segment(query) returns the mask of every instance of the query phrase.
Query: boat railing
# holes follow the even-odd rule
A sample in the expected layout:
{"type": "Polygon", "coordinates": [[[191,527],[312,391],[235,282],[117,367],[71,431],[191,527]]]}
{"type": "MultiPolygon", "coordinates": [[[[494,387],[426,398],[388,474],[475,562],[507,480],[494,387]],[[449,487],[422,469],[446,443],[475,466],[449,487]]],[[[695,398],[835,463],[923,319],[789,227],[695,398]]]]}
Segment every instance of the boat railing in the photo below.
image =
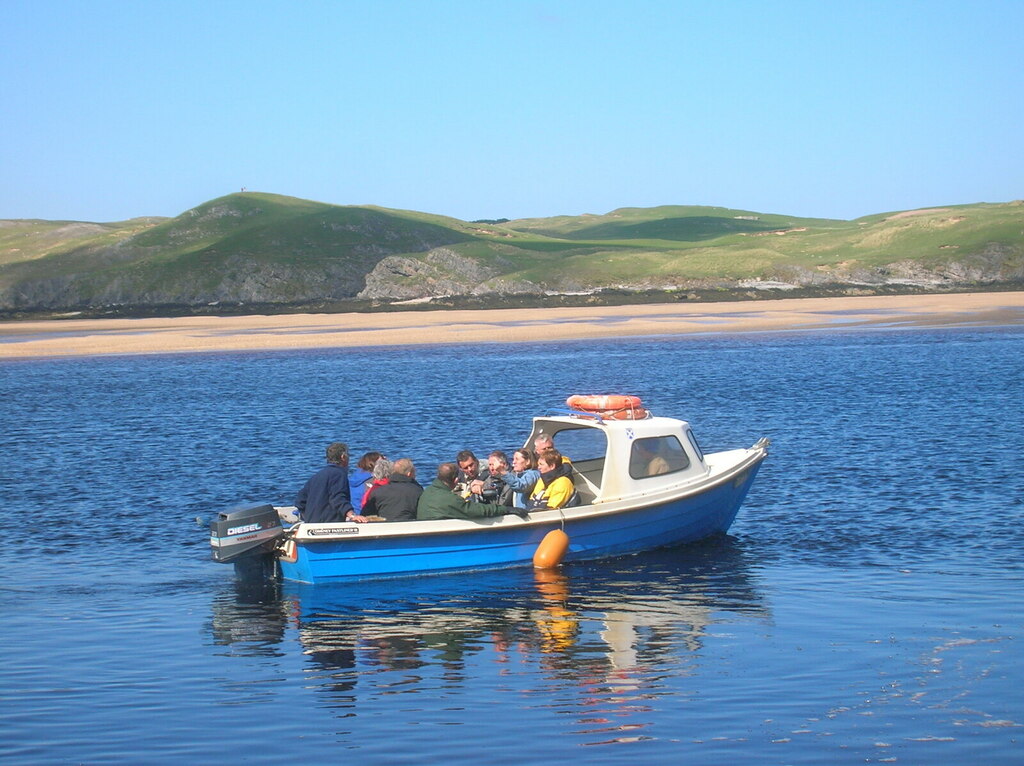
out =
{"type": "MultiPolygon", "coordinates": [[[[569,409],[549,409],[544,412],[543,417],[551,417],[555,416],[570,417],[577,417],[596,421],[602,423],[629,418],[617,418],[604,415],[600,412],[569,409]]],[[[649,411],[645,417],[650,417],[649,411]]],[[[639,420],[646,418],[636,418],[639,420]]]]}
{"type": "Polygon", "coordinates": [[[566,416],[579,416],[597,420],[602,422],[606,419],[598,413],[581,411],[579,410],[553,408],[545,410],[543,417],[566,416]]]}

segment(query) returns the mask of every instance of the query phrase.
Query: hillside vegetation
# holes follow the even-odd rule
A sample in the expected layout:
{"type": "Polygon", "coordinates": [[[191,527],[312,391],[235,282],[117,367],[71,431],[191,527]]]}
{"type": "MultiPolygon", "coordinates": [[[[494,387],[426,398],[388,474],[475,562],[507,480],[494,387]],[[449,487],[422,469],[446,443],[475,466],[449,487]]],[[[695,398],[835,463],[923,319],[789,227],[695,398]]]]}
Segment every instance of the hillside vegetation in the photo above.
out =
{"type": "Polygon", "coordinates": [[[268,194],[240,193],[212,200],[171,219],[142,218],[116,223],[22,220],[0,221],[0,312],[10,314],[39,312],[201,310],[253,307],[379,306],[412,301],[452,302],[453,297],[474,298],[481,304],[571,294],[618,296],[653,292],[705,297],[709,295],[752,296],[816,290],[852,293],[890,288],[943,289],[1014,285],[1024,282],[1024,202],[964,205],[875,215],[853,221],[811,219],[713,207],[622,208],[605,214],[474,223],[430,214],[373,207],[339,206],[268,194]]]}

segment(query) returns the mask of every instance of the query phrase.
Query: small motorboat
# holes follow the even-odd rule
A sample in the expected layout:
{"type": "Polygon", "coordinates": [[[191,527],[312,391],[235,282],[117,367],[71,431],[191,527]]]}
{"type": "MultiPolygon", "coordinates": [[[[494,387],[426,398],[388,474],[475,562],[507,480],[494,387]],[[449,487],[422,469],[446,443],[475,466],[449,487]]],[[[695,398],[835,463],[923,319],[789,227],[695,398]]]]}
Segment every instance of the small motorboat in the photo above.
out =
{"type": "Polygon", "coordinates": [[[704,455],[687,421],[652,415],[635,396],[575,396],[568,399],[570,408],[534,418],[528,445],[541,433],[552,436],[558,451],[570,458],[579,503],[571,507],[473,520],[424,520],[388,523],[303,523],[295,517],[295,507],[251,506],[220,513],[210,526],[213,559],[234,565],[242,578],[271,576],[309,584],[531,566],[554,566],[560,563],[626,555],[694,541],[728,531],[769,449],[767,437],[748,447],[704,455]]]}

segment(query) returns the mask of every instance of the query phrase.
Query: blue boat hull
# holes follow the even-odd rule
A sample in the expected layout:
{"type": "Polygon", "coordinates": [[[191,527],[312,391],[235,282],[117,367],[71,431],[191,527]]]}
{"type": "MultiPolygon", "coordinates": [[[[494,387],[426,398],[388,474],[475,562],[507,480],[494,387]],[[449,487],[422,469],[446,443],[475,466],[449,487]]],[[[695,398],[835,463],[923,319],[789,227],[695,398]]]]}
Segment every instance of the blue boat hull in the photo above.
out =
{"type": "Polygon", "coordinates": [[[563,561],[585,560],[630,554],[695,541],[729,529],[760,468],[760,459],[739,474],[702,491],[648,504],[638,503],[612,513],[598,513],[566,518],[564,524],[557,520],[540,523],[486,525],[434,534],[413,534],[385,537],[356,537],[319,541],[298,541],[295,561],[279,560],[283,579],[309,583],[320,583],[492,569],[531,565],[537,547],[548,532],[562,527],[571,541],[563,561]]]}

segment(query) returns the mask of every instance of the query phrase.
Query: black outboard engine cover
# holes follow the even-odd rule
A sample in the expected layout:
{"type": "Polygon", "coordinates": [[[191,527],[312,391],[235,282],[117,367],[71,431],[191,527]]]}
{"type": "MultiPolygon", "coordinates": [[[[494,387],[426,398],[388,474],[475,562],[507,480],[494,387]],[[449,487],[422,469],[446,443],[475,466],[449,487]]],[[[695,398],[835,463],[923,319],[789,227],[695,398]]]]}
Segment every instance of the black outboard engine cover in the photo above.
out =
{"type": "Polygon", "coordinates": [[[211,523],[211,536],[210,540],[213,559],[223,563],[231,563],[240,558],[265,554],[272,550],[278,538],[283,537],[285,532],[276,509],[269,504],[254,506],[240,507],[219,513],[211,523]]]}

